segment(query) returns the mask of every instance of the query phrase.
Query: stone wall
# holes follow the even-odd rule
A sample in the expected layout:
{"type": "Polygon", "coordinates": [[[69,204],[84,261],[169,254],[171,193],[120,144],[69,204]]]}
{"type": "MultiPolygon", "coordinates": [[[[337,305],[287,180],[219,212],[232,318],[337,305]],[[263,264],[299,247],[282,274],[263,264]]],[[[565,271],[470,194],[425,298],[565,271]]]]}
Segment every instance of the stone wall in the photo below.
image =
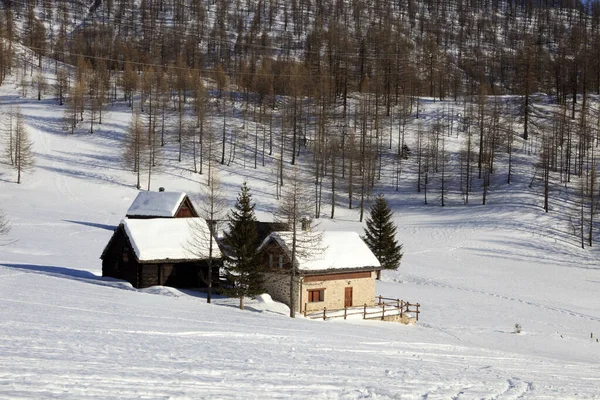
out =
{"type": "MultiPolygon", "coordinates": [[[[290,292],[290,275],[283,273],[267,273],[263,275],[263,285],[266,291],[271,297],[273,300],[281,302],[289,306],[290,292]]],[[[296,290],[296,310],[299,310],[298,289],[298,277],[296,277],[295,292],[296,290]]]]}
{"type": "Polygon", "coordinates": [[[302,283],[302,312],[306,304],[307,312],[321,310],[325,307],[328,309],[343,309],[345,304],[345,288],[352,287],[352,307],[375,304],[375,272],[372,271],[369,278],[328,280],[305,282],[302,283]],[[308,303],[308,290],[324,289],[324,301],[308,303]]]}
{"type": "MultiPolygon", "coordinates": [[[[343,309],[345,300],[345,290],[348,286],[352,288],[352,306],[372,305],[375,304],[375,276],[376,272],[372,271],[369,278],[347,278],[332,280],[321,280],[308,282],[304,282],[302,277],[296,277],[295,292],[295,306],[297,312],[304,312],[305,305],[307,308],[307,312],[321,310],[325,307],[330,310],[337,309],[343,309]],[[308,303],[308,290],[324,289],[324,301],[308,303]]],[[[289,306],[289,300],[290,278],[288,274],[268,273],[264,275],[264,285],[265,289],[275,301],[279,301],[289,306]]]]}

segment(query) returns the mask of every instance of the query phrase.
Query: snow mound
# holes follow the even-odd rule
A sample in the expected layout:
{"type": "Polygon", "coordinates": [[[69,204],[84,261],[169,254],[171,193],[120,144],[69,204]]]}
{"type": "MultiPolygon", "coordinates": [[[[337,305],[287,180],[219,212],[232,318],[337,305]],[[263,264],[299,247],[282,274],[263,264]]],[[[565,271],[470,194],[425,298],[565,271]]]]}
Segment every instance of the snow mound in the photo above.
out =
{"type": "Polygon", "coordinates": [[[164,296],[171,297],[181,297],[185,295],[182,292],[176,289],[171,287],[161,286],[154,286],[146,288],[139,289],[140,292],[151,294],[164,296]]]}
{"type": "Polygon", "coordinates": [[[270,295],[266,293],[264,293],[255,297],[255,300],[260,303],[273,303],[273,301],[270,295]]]}

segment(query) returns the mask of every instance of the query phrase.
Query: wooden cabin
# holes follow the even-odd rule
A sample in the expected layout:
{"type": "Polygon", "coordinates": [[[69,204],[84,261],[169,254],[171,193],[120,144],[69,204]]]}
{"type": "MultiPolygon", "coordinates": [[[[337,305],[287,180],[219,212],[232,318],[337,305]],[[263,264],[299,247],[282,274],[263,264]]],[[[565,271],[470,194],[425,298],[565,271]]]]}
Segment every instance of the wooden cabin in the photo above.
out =
{"type": "MultiPolygon", "coordinates": [[[[315,232],[298,231],[297,236],[297,253],[294,267],[296,271],[294,286],[295,306],[297,312],[309,312],[324,309],[341,309],[354,306],[371,305],[375,304],[375,278],[381,266],[378,260],[356,232],[335,231],[315,232]]],[[[265,289],[273,299],[289,305],[290,295],[290,285],[292,232],[273,232],[263,241],[258,250],[261,267],[268,271],[264,277],[265,289]]]]}
{"type": "Polygon", "coordinates": [[[158,192],[143,191],[139,192],[136,198],[127,211],[126,217],[130,219],[167,218],[190,218],[199,216],[190,199],[185,192],[169,192],[161,188],[158,192]]]}
{"type": "MultiPolygon", "coordinates": [[[[207,286],[210,233],[207,222],[201,218],[155,218],[153,219],[124,219],[117,228],[101,255],[103,276],[126,280],[137,288],[141,288],[158,285],[180,288],[202,288],[207,286]]],[[[213,265],[212,276],[217,278],[222,255],[214,239],[212,246],[213,265]]]]}

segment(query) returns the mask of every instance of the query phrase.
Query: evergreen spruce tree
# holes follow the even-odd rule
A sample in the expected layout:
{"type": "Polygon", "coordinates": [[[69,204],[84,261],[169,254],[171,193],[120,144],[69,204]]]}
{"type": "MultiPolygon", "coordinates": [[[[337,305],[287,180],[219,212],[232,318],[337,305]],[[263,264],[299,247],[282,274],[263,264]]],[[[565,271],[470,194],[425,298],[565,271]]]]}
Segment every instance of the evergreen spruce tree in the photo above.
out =
{"type": "MultiPolygon", "coordinates": [[[[393,214],[382,194],[379,194],[376,199],[370,210],[370,214],[366,221],[365,235],[363,239],[379,261],[384,269],[391,269],[396,270],[399,266],[402,256],[402,245],[398,243],[395,237],[397,226],[390,220],[393,214]]],[[[380,272],[378,270],[377,279],[380,279],[380,272]]]]}
{"type": "Polygon", "coordinates": [[[225,246],[226,274],[228,280],[231,284],[230,288],[225,290],[226,294],[240,299],[240,309],[244,309],[244,297],[256,295],[262,293],[262,281],[257,261],[256,251],[259,244],[256,226],[256,219],[250,191],[244,181],[234,207],[228,214],[228,229],[224,236],[223,242],[225,246]]]}

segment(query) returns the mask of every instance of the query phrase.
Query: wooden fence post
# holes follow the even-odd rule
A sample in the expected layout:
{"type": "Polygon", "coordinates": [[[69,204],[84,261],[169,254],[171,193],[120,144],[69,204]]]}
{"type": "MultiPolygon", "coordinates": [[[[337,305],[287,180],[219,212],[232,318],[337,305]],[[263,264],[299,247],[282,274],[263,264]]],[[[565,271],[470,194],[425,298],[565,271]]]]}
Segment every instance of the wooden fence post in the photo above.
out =
{"type": "Polygon", "coordinates": [[[363,317],[363,319],[366,319],[366,312],[367,304],[365,302],[364,306],[363,317]]]}
{"type": "Polygon", "coordinates": [[[403,316],[403,315],[405,304],[403,300],[401,301],[400,312],[400,318],[404,317],[403,316]]]}
{"type": "Polygon", "coordinates": [[[383,303],[382,308],[382,315],[381,320],[384,320],[385,314],[385,303],[383,303]]]}
{"type": "Polygon", "coordinates": [[[324,307],[323,312],[323,320],[326,320],[326,307],[324,307]]]}
{"type": "Polygon", "coordinates": [[[304,316],[306,319],[307,313],[307,303],[305,303],[304,312],[304,316]]]}
{"type": "Polygon", "coordinates": [[[397,308],[400,308],[400,299],[397,299],[397,308]]]}
{"type": "Polygon", "coordinates": [[[416,321],[420,320],[419,319],[419,315],[420,311],[419,310],[420,305],[418,302],[416,305],[416,321]]]}
{"type": "Polygon", "coordinates": [[[347,308],[345,305],[344,312],[344,320],[346,320],[347,316],[347,308]]]}

